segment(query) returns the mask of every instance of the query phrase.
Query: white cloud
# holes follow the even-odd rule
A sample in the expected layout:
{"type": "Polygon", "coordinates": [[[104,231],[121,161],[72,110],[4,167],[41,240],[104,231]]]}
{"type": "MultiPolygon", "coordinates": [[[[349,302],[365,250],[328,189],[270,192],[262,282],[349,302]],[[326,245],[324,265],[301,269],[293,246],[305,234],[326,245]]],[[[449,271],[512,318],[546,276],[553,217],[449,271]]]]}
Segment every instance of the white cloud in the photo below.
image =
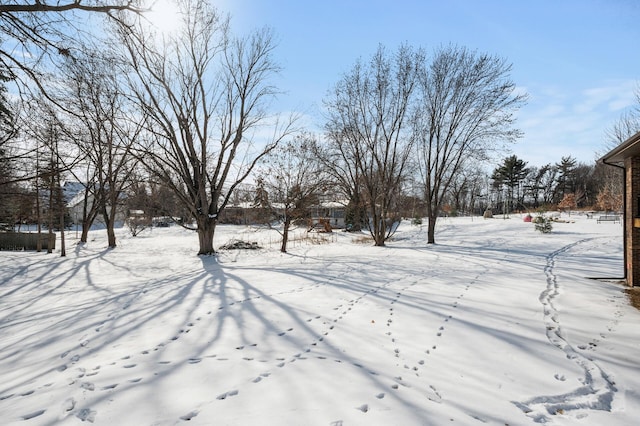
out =
{"type": "Polygon", "coordinates": [[[549,87],[529,88],[530,103],[519,112],[519,126],[526,133],[524,137],[513,150],[526,161],[536,165],[558,162],[563,156],[570,155],[583,162],[592,162],[596,157],[596,152],[601,150],[604,143],[604,132],[611,126],[624,110],[635,103],[634,91],[638,83],[634,80],[612,80],[598,86],[581,88],[577,90],[563,87],[549,87]]]}

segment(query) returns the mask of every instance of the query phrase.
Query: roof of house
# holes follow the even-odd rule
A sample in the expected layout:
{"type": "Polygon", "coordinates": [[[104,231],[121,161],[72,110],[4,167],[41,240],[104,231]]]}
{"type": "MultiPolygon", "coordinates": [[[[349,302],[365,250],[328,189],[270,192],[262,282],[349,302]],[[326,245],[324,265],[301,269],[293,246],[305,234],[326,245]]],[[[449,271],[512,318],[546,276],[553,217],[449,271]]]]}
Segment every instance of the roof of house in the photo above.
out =
{"type": "Polygon", "coordinates": [[[638,132],[612,150],[602,157],[599,161],[606,164],[623,165],[625,159],[631,157],[640,156],[640,132],[638,132]]]}

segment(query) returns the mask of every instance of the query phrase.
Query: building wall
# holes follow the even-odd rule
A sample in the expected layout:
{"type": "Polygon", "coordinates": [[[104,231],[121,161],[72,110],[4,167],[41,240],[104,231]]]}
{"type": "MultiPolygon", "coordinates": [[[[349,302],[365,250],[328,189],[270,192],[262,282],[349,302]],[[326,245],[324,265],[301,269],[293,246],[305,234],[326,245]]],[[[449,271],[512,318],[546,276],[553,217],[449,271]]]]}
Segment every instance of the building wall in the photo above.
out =
{"type": "Polygon", "coordinates": [[[640,286],[640,222],[640,204],[640,157],[625,158],[626,186],[625,234],[626,240],[625,254],[626,261],[627,283],[631,286],[640,286]]]}

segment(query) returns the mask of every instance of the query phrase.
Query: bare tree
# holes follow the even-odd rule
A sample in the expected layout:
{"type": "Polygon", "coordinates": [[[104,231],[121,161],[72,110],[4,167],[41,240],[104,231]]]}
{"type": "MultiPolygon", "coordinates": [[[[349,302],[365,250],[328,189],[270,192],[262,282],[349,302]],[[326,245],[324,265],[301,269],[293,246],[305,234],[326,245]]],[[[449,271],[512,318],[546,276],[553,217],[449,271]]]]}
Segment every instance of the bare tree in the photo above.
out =
{"type": "Polygon", "coordinates": [[[269,152],[292,131],[293,119],[283,125],[267,114],[266,105],[277,92],[267,81],[279,70],[272,57],[274,46],[272,33],[268,30],[257,31],[244,38],[236,38],[230,33],[228,17],[223,16],[206,1],[188,0],[180,3],[184,10],[182,27],[175,36],[155,41],[142,25],[120,26],[121,38],[137,79],[131,83],[141,110],[145,115],[150,142],[146,150],[140,152],[140,159],[161,182],[172,189],[188,210],[195,223],[199,238],[199,254],[214,254],[213,239],[218,216],[229,201],[234,189],[245,180],[260,159],[269,152]],[[271,128],[271,137],[256,142],[255,135],[263,126],[267,129],[271,128]]]}
{"type": "MultiPolygon", "coordinates": [[[[624,198],[624,168],[619,166],[617,167],[610,167],[598,168],[597,172],[601,183],[596,199],[598,207],[608,210],[622,209],[622,201],[624,198]]],[[[636,87],[635,94],[636,103],[631,108],[627,109],[605,134],[605,142],[603,147],[605,152],[613,149],[625,141],[636,133],[640,131],[640,85],[636,87]]],[[[600,153],[599,157],[605,154],[600,153]]]]}
{"type": "Polygon", "coordinates": [[[106,228],[109,248],[116,247],[115,227],[117,216],[124,204],[122,198],[130,182],[130,177],[135,170],[137,161],[132,151],[143,128],[141,116],[134,111],[133,105],[123,91],[124,84],[111,69],[114,59],[104,55],[87,53],[66,62],[65,73],[68,92],[66,110],[71,112],[67,125],[75,138],[77,146],[87,165],[87,177],[88,183],[85,187],[86,205],[90,203],[92,208],[84,209],[83,222],[83,237],[98,212],[102,215],[106,228]]]}
{"type": "Polygon", "coordinates": [[[4,84],[8,79],[0,70],[0,223],[4,223],[9,224],[12,219],[15,208],[15,200],[14,195],[18,194],[18,189],[14,181],[13,159],[10,153],[10,148],[9,144],[15,136],[16,131],[15,116],[10,107],[6,95],[6,88],[4,84]]]}
{"type": "Polygon", "coordinates": [[[278,230],[282,236],[281,252],[286,253],[291,226],[297,221],[308,219],[311,207],[319,202],[319,195],[324,188],[326,182],[322,175],[321,165],[315,158],[312,148],[313,138],[309,135],[302,135],[289,142],[273,150],[269,156],[268,165],[259,175],[259,179],[271,205],[271,211],[280,211],[281,217],[282,231],[278,230]]]}
{"type": "Polygon", "coordinates": [[[420,76],[420,104],[412,123],[414,137],[417,143],[419,171],[422,177],[429,221],[428,226],[428,243],[435,243],[435,226],[445,196],[453,180],[466,163],[485,160],[489,151],[496,149],[498,143],[511,142],[521,136],[521,132],[512,127],[515,121],[514,112],[526,101],[526,95],[516,93],[515,84],[508,78],[511,67],[503,59],[485,54],[479,54],[460,47],[446,47],[436,51],[429,64],[425,63],[420,76]]]}
{"type": "Polygon", "coordinates": [[[422,53],[405,46],[400,47],[395,54],[389,54],[381,45],[368,63],[359,62],[334,86],[326,103],[328,110],[327,136],[330,144],[329,148],[345,167],[355,188],[354,193],[359,194],[361,190],[368,208],[371,234],[377,246],[383,247],[393,228],[388,222],[393,216],[396,202],[411,154],[411,138],[406,129],[412,95],[416,86],[417,66],[421,63],[422,53]]]}
{"type": "Polygon", "coordinates": [[[610,211],[614,211],[618,212],[623,210],[624,204],[624,191],[622,179],[622,174],[619,168],[610,167],[606,165],[597,165],[596,173],[602,176],[600,188],[596,198],[595,207],[608,212],[610,211]]]}
{"type": "Polygon", "coordinates": [[[559,172],[557,166],[548,164],[541,167],[536,177],[536,181],[539,185],[541,189],[541,193],[542,201],[543,205],[549,205],[553,203],[556,190],[555,190],[558,173],[559,172]]]}
{"type": "Polygon", "coordinates": [[[54,1],[42,0],[24,1],[11,0],[0,3],[0,40],[4,43],[0,44],[0,69],[6,70],[8,74],[14,77],[25,78],[42,89],[46,86],[41,73],[48,65],[49,61],[70,56],[74,47],[78,45],[78,41],[88,37],[87,32],[81,30],[83,19],[78,13],[100,14],[117,20],[117,12],[128,12],[139,13],[143,11],[140,0],[58,0],[54,1]]]}
{"type": "Polygon", "coordinates": [[[20,128],[24,118],[22,114],[23,110],[21,102],[9,100],[8,91],[6,85],[11,79],[0,66],[0,193],[5,195],[0,201],[0,209],[7,204],[9,192],[15,192],[16,184],[27,181],[31,178],[26,178],[22,173],[18,173],[16,169],[16,163],[24,158],[27,152],[24,148],[23,142],[17,139],[20,133],[20,128]],[[11,186],[15,188],[3,188],[5,186],[11,186]]]}
{"type": "Polygon", "coordinates": [[[524,195],[528,202],[533,208],[538,208],[542,202],[542,204],[548,204],[552,202],[555,182],[557,173],[557,169],[549,163],[538,168],[534,166],[530,168],[524,184],[524,195]]]}
{"type": "Polygon", "coordinates": [[[147,179],[135,173],[130,179],[131,183],[127,192],[126,202],[127,212],[127,217],[126,222],[132,236],[135,237],[145,230],[153,225],[154,209],[154,200],[147,184],[147,179]]]}
{"type": "Polygon", "coordinates": [[[457,174],[450,187],[449,193],[456,212],[461,213],[467,212],[473,216],[477,198],[482,196],[484,181],[486,174],[481,168],[477,167],[466,167],[457,174]]]}
{"type": "Polygon", "coordinates": [[[636,133],[640,131],[640,85],[637,85],[635,92],[636,103],[622,113],[620,117],[605,133],[605,143],[604,150],[608,151],[615,148],[636,133]]]}
{"type": "Polygon", "coordinates": [[[344,195],[348,201],[345,213],[345,223],[347,231],[360,231],[367,226],[368,222],[367,217],[367,210],[362,179],[360,177],[360,170],[356,167],[352,167],[353,164],[350,147],[341,143],[341,138],[336,135],[324,141],[316,141],[313,149],[316,160],[320,162],[323,166],[323,171],[327,173],[329,179],[336,192],[344,195]]]}
{"type": "MultiPolygon", "coordinates": [[[[79,41],[93,36],[91,31],[93,27],[84,25],[88,16],[103,16],[113,20],[118,18],[117,13],[129,12],[137,14],[143,12],[142,0],[7,0],[0,3],[0,83],[10,82],[22,94],[35,92],[53,102],[58,102],[55,97],[49,95],[50,90],[49,83],[55,80],[49,77],[56,69],[60,61],[72,56],[74,48],[79,45],[79,41]]],[[[33,173],[35,167],[26,172],[15,174],[11,178],[0,182],[0,186],[9,185],[24,184],[37,178],[33,173]]],[[[35,151],[28,152],[21,146],[18,154],[12,153],[12,158],[26,164],[35,151]]],[[[4,92],[0,89],[0,116],[7,111],[8,105],[3,96],[4,92]]],[[[6,140],[2,135],[0,139],[0,150],[7,154],[8,149],[4,147],[6,140]]]]}
{"type": "MultiPolygon", "coordinates": [[[[55,239],[54,230],[59,230],[61,239],[60,252],[62,257],[66,256],[65,235],[64,231],[66,224],[67,212],[62,187],[62,181],[72,168],[76,165],[75,156],[71,155],[68,149],[70,145],[63,129],[57,108],[43,96],[30,99],[29,103],[31,107],[29,114],[38,116],[40,120],[34,120],[30,117],[21,117],[25,122],[22,129],[21,140],[26,144],[33,144],[25,149],[28,154],[20,157],[29,172],[22,172],[23,176],[19,179],[29,179],[33,181],[35,189],[35,197],[37,230],[40,235],[43,223],[47,226],[49,240],[47,250],[51,253],[55,239]]],[[[40,238],[38,238],[38,252],[40,249],[40,238]]]]}
{"type": "Polygon", "coordinates": [[[7,92],[6,83],[11,80],[5,70],[0,69],[0,150],[6,142],[14,137],[17,129],[15,121],[15,116],[7,96],[7,92]]]}

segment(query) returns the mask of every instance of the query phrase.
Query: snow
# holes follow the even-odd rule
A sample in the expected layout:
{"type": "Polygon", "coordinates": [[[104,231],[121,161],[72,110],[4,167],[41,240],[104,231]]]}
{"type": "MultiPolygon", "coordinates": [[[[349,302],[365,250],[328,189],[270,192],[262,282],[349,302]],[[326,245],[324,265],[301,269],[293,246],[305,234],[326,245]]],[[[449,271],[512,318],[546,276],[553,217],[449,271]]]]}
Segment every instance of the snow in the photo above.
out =
{"type": "Polygon", "coordinates": [[[448,218],[438,221],[435,245],[426,245],[426,228],[403,223],[388,247],[380,248],[362,242],[364,236],[340,232],[292,242],[288,254],[280,254],[277,233],[264,229],[222,225],[217,228],[215,246],[237,239],[259,242],[261,250],[225,250],[217,256],[197,257],[197,236],[178,227],[158,228],[133,238],[120,228],[117,248],[108,250],[104,231],[93,231],[84,247],[68,240],[68,258],[32,252],[0,252],[0,418],[5,425],[40,425],[92,423],[98,425],[282,425],[404,425],[479,424],[630,425],[640,418],[640,312],[630,305],[624,287],[614,278],[623,276],[622,226],[574,215],[568,223],[555,223],[552,234],[541,234],[515,214],[510,219],[448,218]]]}

